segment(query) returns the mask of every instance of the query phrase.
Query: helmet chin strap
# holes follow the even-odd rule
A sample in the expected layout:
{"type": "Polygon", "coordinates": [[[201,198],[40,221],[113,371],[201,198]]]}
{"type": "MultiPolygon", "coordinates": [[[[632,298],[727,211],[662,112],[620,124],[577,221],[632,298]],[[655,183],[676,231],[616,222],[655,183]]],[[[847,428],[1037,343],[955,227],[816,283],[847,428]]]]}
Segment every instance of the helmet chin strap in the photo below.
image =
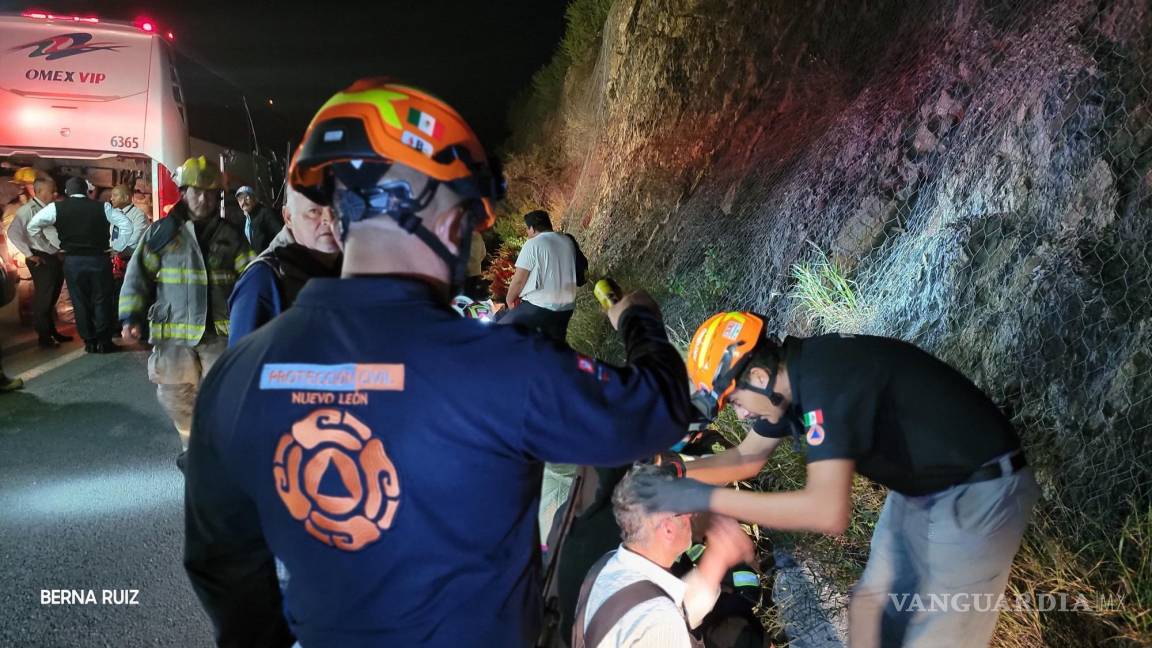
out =
{"type": "MultiPolygon", "coordinates": [[[[735,387],[739,390],[747,390],[767,397],[773,406],[778,407],[782,407],[785,403],[786,397],[774,389],[777,381],[780,361],[778,354],[773,354],[773,361],[770,363],[772,367],[768,370],[769,378],[765,388],[757,387],[747,380],[737,379],[735,387]]],[[[748,369],[744,374],[750,373],[751,369],[748,369]]]]}
{"type": "MultiPolygon", "coordinates": [[[[449,271],[449,291],[453,296],[462,289],[467,277],[468,254],[478,211],[483,209],[482,202],[476,198],[469,198],[462,204],[462,216],[459,222],[457,253],[453,253],[440,238],[425,226],[418,213],[431,204],[441,183],[431,178],[418,197],[399,198],[389,201],[387,208],[375,212],[365,211],[358,221],[378,215],[388,216],[397,222],[400,227],[410,234],[415,236],[444,261],[449,271]]],[[[380,179],[387,171],[388,165],[374,164],[375,169],[356,168],[349,165],[335,170],[335,176],[354,192],[377,188],[380,179]]],[[[343,236],[347,236],[350,220],[342,214],[343,236]]]]}

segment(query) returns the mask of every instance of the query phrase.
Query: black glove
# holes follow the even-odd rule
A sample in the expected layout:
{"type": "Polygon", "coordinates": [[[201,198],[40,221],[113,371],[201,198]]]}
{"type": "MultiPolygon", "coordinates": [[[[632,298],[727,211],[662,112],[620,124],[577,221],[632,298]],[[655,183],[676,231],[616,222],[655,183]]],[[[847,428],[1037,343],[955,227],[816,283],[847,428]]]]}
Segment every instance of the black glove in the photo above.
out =
{"type": "Polygon", "coordinates": [[[665,451],[653,456],[652,464],[660,468],[660,473],[666,476],[678,479],[686,476],[686,465],[681,455],[677,453],[669,451],[665,451]]]}
{"type": "Polygon", "coordinates": [[[669,479],[663,476],[643,475],[635,478],[634,491],[637,501],[650,512],[693,513],[709,510],[712,495],[718,488],[690,479],[669,479]]]}

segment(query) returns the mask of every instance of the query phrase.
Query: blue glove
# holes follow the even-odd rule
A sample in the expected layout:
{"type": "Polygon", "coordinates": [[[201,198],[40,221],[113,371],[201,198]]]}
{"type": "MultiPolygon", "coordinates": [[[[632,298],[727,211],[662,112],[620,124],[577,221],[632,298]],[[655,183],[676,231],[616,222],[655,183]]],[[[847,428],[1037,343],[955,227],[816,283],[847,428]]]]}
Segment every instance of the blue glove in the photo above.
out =
{"type": "Polygon", "coordinates": [[[640,503],[650,512],[694,513],[709,510],[711,497],[716,488],[690,478],[674,479],[663,476],[642,475],[635,478],[633,483],[634,493],[640,503]]]}

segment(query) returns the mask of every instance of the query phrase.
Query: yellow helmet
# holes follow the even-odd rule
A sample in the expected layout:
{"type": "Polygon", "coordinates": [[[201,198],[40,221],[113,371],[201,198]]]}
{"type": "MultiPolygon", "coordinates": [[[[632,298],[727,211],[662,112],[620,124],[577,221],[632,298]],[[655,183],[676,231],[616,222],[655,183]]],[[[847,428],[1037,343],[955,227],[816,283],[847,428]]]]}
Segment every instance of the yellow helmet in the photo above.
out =
{"type": "Polygon", "coordinates": [[[181,189],[188,187],[210,190],[219,190],[223,188],[222,174],[216,165],[207,160],[205,155],[187,159],[176,171],[173,178],[174,183],[181,189]]]}
{"type": "Polygon", "coordinates": [[[38,176],[36,170],[31,167],[22,167],[16,171],[13,177],[12,182],[19,184],[30,184],[35,182],[38,176]]]}

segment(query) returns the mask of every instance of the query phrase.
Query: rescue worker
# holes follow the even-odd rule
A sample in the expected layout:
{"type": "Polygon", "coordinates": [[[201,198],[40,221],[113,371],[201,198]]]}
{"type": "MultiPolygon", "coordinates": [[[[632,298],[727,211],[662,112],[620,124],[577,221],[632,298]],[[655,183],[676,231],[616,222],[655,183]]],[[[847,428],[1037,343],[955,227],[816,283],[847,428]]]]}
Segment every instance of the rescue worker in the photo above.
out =
{"type": "Polygon", "coordinates": [[[55,226],[60,239],[61,250],[64,254],[63,269],[75,315],[77,330],[84,342],[87,353],[110,353],[116,350],[112,340],[115,305],[111,262],[108,255],[110,243],[110,226],[130,231],[134,226],[125,215],[115,210],[106,211],[102,205],[87,196],[88,182],[82,177],[69,177],[65,184],[66,199],[46,206],[33,216],[27,227],[28,236],[35,240],[47,226],[55,226]]]}
{"type": "Polygon", "coordinates": [[[202,156],[188,159],[177,171],[174,178],[182,196],[166,217],[152,224],[146,231],[128,265],[119,301],[119,318],[123,325],[122,336],[128,342],[139,341],[146,321],[153,349],[148,364],[149,379],[157,385],[158,401],[172,419],[184,449],[188,446],[194,402],[201,381],[226,346],[229,329],[227,302],[239,274],[254,257],[242,234],[218,217],[222,178],[218,168],[202,156]]]}
{"type": "Polygon", "coordinates": [[[644,293],[627,294],[608,315],[625,340],[629,367],[611,367],[513,327],[493,327],[457,316],[448,303],[465,278],[471,236],[492,223],[491,202],[503,194],[503,180],[470,128],[451,107],[421,90],[377,79],[364,79],[332,97],[314,117],[289,170],[292,187],[335,209],[346,237],[342,279],[311,279],[293,307],[225,353],[202,386],[187,463],[185,568],[212,621],[219,645],[290,645],[293,632],[303,648],[389,646],[533,646],[541,613],[537,513],[542,461],[619,465],[668,446],[685,433],[690,409],[682,360],[667,339],[657,306],[644,293]],[[291,572],[282,611],[272,554],[291,572]]]}
{"type": "Polygon", "coordinates": [[[961,373],[913,345],[895,339],[834,334],[811,338],[787,338],[782,345],[767,335],[763,316],[733,311],[713,316],[698,329],[689,348],[688,367],[696,405],[711,419],[728,402],[739,418],[756,422],[740,445],[717,455],[666,468],[689,478],[650,480],[642,489],[652,510],[711,511],[770,528],[842,534],[850,521],[852,476],[857,472],[890,489],[873,535],[868,565],[853,591],[850,610],[851,646],[987,646],[997,621],[996,598],[1004,591],[1012,562],[1038,496],[1038,488],[1011,423],[995,404],[961,373]],[[761,493],[710,487],[754,477],[783,439],[791,437],[806,450],[807,484],[801,492],[761,493]],[[928,607],[932,596],[951,597],[957,604],[939,609],[928,607]]]}
{"type": "Polygon", "coordinates": [[[329,207],[318,204],[288,186],[283,210],[284,228],[272,241],[268,248],[255,259],[241,275],[229,300],[230,325],[229,346],[234,346],[240,339],[271,320],[289,307],[307,282],[315,277],[338,277],[340,273],[342,244],[338,227],[329,207]]]}
{"type": "MultiPolygon", "coordinates": [[[[39,346],[43,348],[56,348],[62,342],[72,341],[72,336],[61,334],[56,328],[56,307],[64,283],[63,260],[59,247],[52,243],[45,230],[34,238],[28,234],[27,226],[35,214],[55,200],[57,193],[55,181],[48,177],[36,178],[34,170],[28,169],[33,175],[33,197],[20,207],[8,228],[8,239],[23,256],[33,282],[34,290],[32,302],[33,323],[37,333],[39,346]]],[[[28,179],[26,174],[22,179],[28,179]]]]}

